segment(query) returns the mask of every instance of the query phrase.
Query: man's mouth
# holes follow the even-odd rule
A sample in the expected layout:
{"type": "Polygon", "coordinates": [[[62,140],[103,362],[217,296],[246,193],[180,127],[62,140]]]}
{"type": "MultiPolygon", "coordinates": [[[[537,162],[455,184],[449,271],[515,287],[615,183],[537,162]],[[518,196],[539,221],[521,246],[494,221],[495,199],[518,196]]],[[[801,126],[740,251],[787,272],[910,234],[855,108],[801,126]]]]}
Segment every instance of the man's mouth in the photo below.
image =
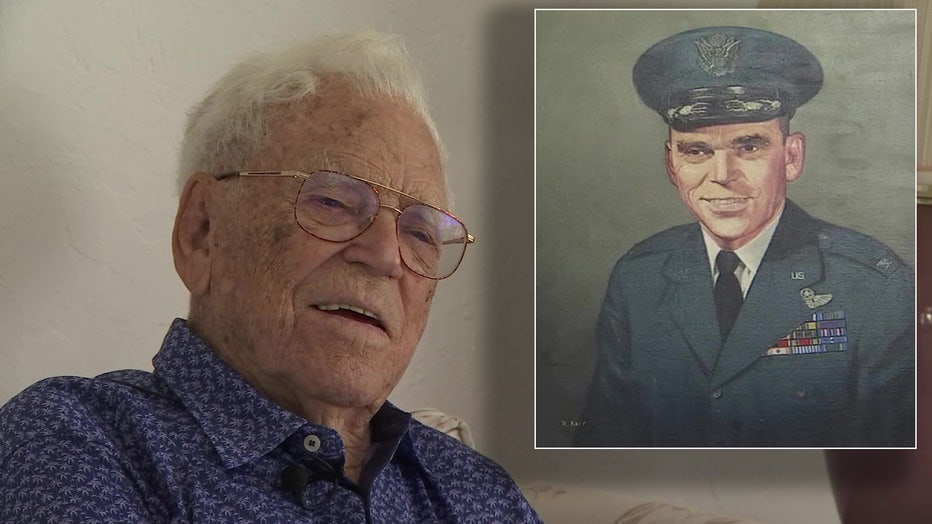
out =
{"type": "Polygon", "coordinates": [[[704,197],[700,199],[711,203],[720,204],[739,204],[749,200],[750,197],[738,197],[716,198],[704,197]]]}
{"type": "Polygon", "coordinates": [[[346,304],[323,304],[314,306],[319,310],[353,320],[369,324],[384,330],[385,328],[378,316],[373,312],[357,306],[346,304]]]}
{"type": "Polygon", "coordinates": [[[750,197],[730,197],[720,198],[702,197],[700,200],[707,202],[712,209],[716,211],[734,211],[742,209],[746,203],[750,200],[750,197]]]}

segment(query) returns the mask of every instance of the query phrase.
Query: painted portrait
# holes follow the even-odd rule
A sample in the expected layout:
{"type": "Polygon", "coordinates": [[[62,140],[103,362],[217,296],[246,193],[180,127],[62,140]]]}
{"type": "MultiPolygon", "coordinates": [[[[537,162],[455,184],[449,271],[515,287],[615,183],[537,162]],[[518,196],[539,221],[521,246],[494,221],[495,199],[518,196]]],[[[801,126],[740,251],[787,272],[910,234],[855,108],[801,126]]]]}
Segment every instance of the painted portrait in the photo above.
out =
{"type": "Polygon", "coordinates": [[[737,448],[907,448],[915,446],[915,10],[539,10],[536,14],[536,447],[737,448]]]}

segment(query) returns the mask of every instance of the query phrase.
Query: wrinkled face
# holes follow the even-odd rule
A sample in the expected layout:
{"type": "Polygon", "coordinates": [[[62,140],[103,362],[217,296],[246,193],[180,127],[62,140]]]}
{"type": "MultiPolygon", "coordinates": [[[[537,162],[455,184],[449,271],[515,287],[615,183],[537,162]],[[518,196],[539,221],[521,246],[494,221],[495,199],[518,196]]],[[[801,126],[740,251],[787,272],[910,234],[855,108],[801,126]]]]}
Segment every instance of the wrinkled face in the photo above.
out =
{"type": "Polygon", "coordinates": [[[777,119],[763,122],[719,125],[699,128],[685,132],[671,128],[666,157],[668,174],[686,206],[722,248],[732,250],[739,248],[754,238],[782,211],[786,196],[786,184],[798,178],[802,170],[804,157],[804,137],[797,133],[784,136],[777,119]]]}
{"type": "MultiPolygon", "coordinates": [[[[224,340],[211,342],[229,349],[226,358],[255,385],[279,403],[294,410],[308,399],[348,407],[380,405],[402,376],[425,326],[436,282],[413,274],[401,263],[395,226],[396,213],[383,208],[369,229],[351,241],[336,243],[315,239],[296,225],[293,206],[301,181],[289,178],[233,178],[216,182],[230,210],[220,221],[213,241],[220,256],[211,256],[210,302],[224,331],[224,340]]],[[[313,98],[277,110],[272,114],[269,145],[241,170],[335,170],[384,184],[441,207],[445,204],[439,152],[424,122],[407,107],[388,100],[364,98],[338,78],[325,81],[313,98]]],[[[397,196],[383,191],[382,203],[398,208],[397,196]]]]}

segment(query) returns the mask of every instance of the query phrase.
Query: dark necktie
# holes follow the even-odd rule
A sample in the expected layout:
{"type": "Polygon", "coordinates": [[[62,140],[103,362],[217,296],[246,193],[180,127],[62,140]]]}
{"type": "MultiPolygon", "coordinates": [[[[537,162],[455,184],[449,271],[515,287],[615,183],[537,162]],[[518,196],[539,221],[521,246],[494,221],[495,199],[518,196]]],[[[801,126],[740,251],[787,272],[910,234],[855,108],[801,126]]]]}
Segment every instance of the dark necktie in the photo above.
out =
{"type": "Polygon", "coordinates": [[[727,337],[731,330],[743,302],[743,298],[741,290],[735,271],[741,261],[735,253],[730,251],[720,251],[716,258],[716,266],[719,272],[718,278],[715,284],[714,294],[719,325],[723,341],[727,337]]]}

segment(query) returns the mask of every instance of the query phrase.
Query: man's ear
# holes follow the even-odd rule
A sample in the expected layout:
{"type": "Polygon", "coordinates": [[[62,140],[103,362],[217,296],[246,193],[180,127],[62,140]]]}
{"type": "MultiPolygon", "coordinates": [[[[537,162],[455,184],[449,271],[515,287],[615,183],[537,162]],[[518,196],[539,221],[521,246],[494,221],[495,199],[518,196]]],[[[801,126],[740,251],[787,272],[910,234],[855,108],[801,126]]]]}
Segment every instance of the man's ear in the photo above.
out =
{"type": "Polygon", "coordinates": [[[670,141],[666,141],[665,146],[664,157],[666,169],[668,176],[669,180],[673,185],[677,185],[675,176],[675,172],[673,168],[672,159],[672,145],[670,141]]]}
{"type": "Polygon", "coordinates": [[[805,136],[801,133],[796,132],[786,136],[784,149],[785,155],[786,178],[787,182],[795,181],[802,173],[805,161],[805,136]]]}
{"type": "Polygon", "coordinates": [[[178,274],[194,298],[208,293],[210,285],[211,225],[210,200],[211,190],[216,182],[210,175],[202,172],[192,175],[187,181],[181,194],[172,236],[172,244],[174,264],[178,274]]]}

